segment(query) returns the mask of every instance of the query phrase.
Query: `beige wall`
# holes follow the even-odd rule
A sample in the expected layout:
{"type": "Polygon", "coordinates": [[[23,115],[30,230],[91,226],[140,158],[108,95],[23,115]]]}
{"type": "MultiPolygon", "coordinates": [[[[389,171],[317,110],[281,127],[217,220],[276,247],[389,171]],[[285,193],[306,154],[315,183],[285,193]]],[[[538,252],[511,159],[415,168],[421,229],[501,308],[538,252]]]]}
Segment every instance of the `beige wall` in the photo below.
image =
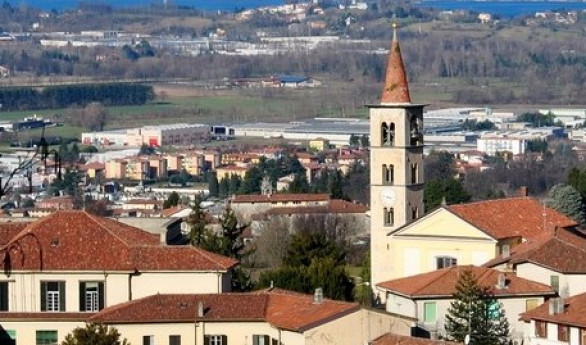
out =
{"type": "Polygon", "coordinates": [[[481,265],[495,256],[496,241],[466,222],[444,209],[440,208],[419,221],[403,229],[391,237],[390,246],[390,259],[395,263],[392,268],[393,279],[429,272],[436,269],[436,256],[448,256],[456,258],[458,265],[481,265]]]}
{"type": "Polygon", "coordinates": [[[125,178],[126,170],[126,162],[110,161],[105,163],[105,177],[108,178],[125,178]]]}
{"type": "Polygon", "coordinates": [[[130,297],[136,299],[159,293],[218,293],[230,291],[230,275],[213,272],[142,272],[138,275],[129,276],[130,272],[83,272],[63,272],[29,273],[12,272],[10,276],[0,275],[0,280],[9,282],[9,312],[41,312],[40,287],[42,281],[65,281],[65,307],[68,312],[80,312],[79,299],[79,283],[83,281],[103,281],[105,285],[105,307],[128,301],[130,297]]]}
{"type": "MultiPolygon", "coordinates": [[[[58,344],[65,340],[66,335],[72,332],[76,327],[85,327],[85,322],[79,321],[57,322],[48,322],[33,320],[27,322],[9,321],[2,321],[2,327],[6,330],[12,330],[16,331],[16,344],[21,345],[32,345],[36,344],[36,330],[56,330],[58,333],[58,344]]],[[[142,344],[142,342],[135,344],[142,344]]]]}
{"type": "Polygon", "coordinates": [[[518,276],[527,279],[548,285],[550,285],[551,277],[555,275],[559,276],[559,292],[562,297],[567,297],[572,296],[586,292],[586,274],[562,274],[546,268],[530,263],[524,263],[516,266],[516,271],[518,276]]]}

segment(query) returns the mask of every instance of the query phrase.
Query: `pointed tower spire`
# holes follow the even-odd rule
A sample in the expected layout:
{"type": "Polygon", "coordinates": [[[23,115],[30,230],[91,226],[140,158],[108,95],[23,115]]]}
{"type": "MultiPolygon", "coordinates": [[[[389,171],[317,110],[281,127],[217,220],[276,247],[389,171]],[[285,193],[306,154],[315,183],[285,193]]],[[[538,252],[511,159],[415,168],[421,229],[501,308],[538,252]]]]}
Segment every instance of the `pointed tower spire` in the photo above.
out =
{"type": "Polygon", "coordinates": [[[393,30],[393,34],[388,61],[387,63],[385,81],[381,99],[381,103],[410,103],[410,96],[408,87],[408,83],[403,61],[401,54],[399,42],[397,38],[397,32],[398,24],[393,22],[392,26],[393,30]]]}

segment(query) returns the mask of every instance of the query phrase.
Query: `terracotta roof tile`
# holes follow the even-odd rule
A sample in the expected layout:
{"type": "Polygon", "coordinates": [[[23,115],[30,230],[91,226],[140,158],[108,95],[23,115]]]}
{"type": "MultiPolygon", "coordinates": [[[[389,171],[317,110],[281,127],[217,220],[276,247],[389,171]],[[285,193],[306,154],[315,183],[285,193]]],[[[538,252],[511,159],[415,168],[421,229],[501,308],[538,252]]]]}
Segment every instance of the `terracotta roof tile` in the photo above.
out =
{"type": "Polygon", "coordinates": [[[406,73],[401,53],[399,42],[396,35],[396,30],[394,30],[386,69],[385,80],[381,99],[381,103],[411,103],[406,73]]]}
{"type": "Polygon", "coordinates": [[[461,344],[459,343],[442,340],[436,340],[399,335],[391,333],[387,333],[379,337],[372,341],[371,345],[452,345],[461,344]]]}
{"type": "Polygon", "coordinates": [[[535,199],[525,197],[509,198],[446,206],[447,209],[461,218],[484,231],[492,237],[496,239],[503,239],[507,238],[520,237],[527,240],[537,237],[544,232],[556,227],[567,228],[577,226],[576,222],[562,214],[552,209],[545,207],[535,199]]]}
{"type": "Polygon", "coordinates": [[[9,254],[12,269],[35,270],[85,270],[90,271],[103,270],[126,271],[138,269],[143,270],[226,270],[236,265],[237,261],[193,247],[177,247],[161,245],[158,236],[136,228],[105,218],[95,216],[83,211],[59,211],[30,224],[17,234],[5,245],[0,248],[0,259],[9,254]]]}
{"type": "Polygon", "coordinates": [[[181,211],[186,209],[189,208],[188,206],[184,205],[176,205],[163,210],[162,211],[161,213],[163,217],[169,217],[174,214],[181,211]]]}
{"type": "Polygon", "coordinates": [[[275,289],[246,293],[204,294],[183,294],[155,295],[137,300],[124,303],[105,309],[88,320],[92,322],[112,323],[151,322],[192,322],[196,319],[198,303],[202,301],[204,309],[204,317],[197,317],[198,320],[210,322],[219,321],[265,321],[277,327],[300,332],[317,326],[334,318],[343,316],[361,309],[357,303],[342,302],[325,299],[322,303],[313,303],[313,296],[275,289]]]}
{"type": "Polygon", "coordinates": [[[27,226],[31,223],[29,222],[10,222],[6,223],[0,224],[0,246],[4,245],[7,243],[27,226]]]}
{"type": "Polygon", "coordinates": [[[505,263],[509,263],[515,265],[525,263],[533,263],[543,267],[546,267],[560,273],[586,273],[586,239],[567,230],[560,229],[552,233],[547,233],[519,245],[513,248],[509,257],[504,258],[500,257],[487,262],[484,266],[491,267],[505,263]]]}
{"type": "Polygon", "coordinates": [[[365,213],[369,208],[363,205],[350,202],[343,200],[335,200],[330,200],[328,205],[309,206],[289,207],[275,207],[270,209],[265,213],[268,215],[272,215],[309,214],[344,214],[365,213]]]}
{"type": "Polygon", "coordinates": [[[489,287],[493,293],[497,296],[534,295],[554,295],[555,291],[549,286],[518,277],[513,273],[503,273],[493,269],[481,267],[469,266],[456,266],[448,268],[434,271],[413,276],[384,282],[376,285],[382,288],[413,298],[438,297],[451,297],[456,290],[456,285],[459,278],[459,274],[464,270],[470,270],[477,278],[479,285],[489,287]],[[507,282],[505,289],[499,289],[496,287],[500,273],[504,274],[507,282]]]}
{"type": "Polygon", "coordinates": [[[254,202],[259,203],[282,202],[297,202],[295,201],[303,202],[322,201],[326,201],[330,200],[329,194],[274,194],[270,195],[235,195],[230,202],[235,203],[249,203],[254,202]]]}
{"type": "Polygon", "coordinates": [[[586,292],[566,299],[564,301],[564,311],[558,314],[550,315],[549,310],[549,301],[532,310],[521,314],[521,319],[527,321],[532,319],[550,322],[560,324],[574,326],[583,328],[586,327],[586,292]]]}

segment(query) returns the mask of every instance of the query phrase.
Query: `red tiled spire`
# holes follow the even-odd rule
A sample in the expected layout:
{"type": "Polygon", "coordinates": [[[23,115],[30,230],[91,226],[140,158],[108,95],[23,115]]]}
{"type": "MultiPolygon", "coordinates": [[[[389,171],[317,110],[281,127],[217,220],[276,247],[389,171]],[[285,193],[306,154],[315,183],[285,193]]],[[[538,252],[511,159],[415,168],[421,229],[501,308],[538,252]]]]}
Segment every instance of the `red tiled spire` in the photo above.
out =
{"type": "Polygon", "coordinates": [[[393,22],[393,36],[391,44],[389,56],[387,64],[385,80],[381,99],[381,103],[410,103],[410,96],[408,87],[408,83],[399,44],[397,37],[397,24],[393,22]]]}

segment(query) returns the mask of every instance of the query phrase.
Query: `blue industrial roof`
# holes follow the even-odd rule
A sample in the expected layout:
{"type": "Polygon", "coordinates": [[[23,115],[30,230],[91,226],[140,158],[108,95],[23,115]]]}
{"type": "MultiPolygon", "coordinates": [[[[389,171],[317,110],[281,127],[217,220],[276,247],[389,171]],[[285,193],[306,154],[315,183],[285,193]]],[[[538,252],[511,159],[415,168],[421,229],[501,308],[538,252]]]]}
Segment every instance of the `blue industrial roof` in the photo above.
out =
{"type": "Polygon", "coordinates": [[[309,77],[305,77],[293,76],[284,75],[279,77],[280,81],[284,83],[300,83],[306,81],[310,79],[309,77]]]}

